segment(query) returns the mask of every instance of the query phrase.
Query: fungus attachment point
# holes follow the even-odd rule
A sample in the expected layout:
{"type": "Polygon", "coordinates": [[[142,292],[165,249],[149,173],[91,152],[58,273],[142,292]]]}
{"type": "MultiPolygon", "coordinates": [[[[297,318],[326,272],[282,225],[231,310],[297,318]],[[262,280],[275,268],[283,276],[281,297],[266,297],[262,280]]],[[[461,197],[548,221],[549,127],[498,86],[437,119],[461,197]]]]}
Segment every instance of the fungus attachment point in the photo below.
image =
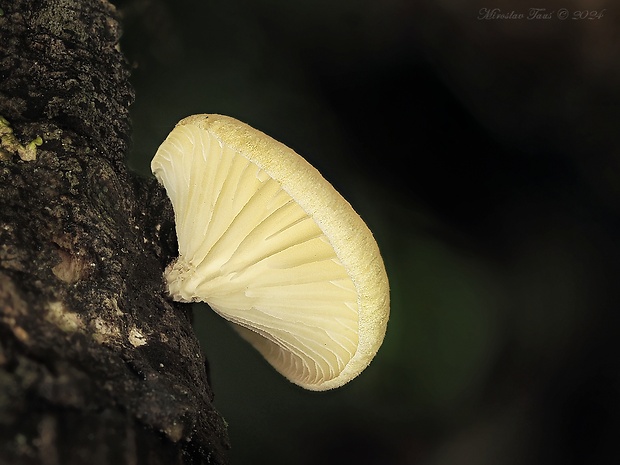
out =
{"type": "Polygon", "coordinates": [[[166,270],[165,274],[171,296],[181,302],[202,301],[233,324],[238,333],[255,347],[273,367],[295,384],[311,390],[325,390],[341,386],[357,376],[372,360],[383,340],[389,315],[389,295],[388,280],[378,247],[369,229],[349,204],[313,167],[294,151],[264,134],[232,118],[219,115],[195,115],[180,121],[158,150],[151,164],[152,171],[165,188],[174,208],[180,256],[166,270]]]}

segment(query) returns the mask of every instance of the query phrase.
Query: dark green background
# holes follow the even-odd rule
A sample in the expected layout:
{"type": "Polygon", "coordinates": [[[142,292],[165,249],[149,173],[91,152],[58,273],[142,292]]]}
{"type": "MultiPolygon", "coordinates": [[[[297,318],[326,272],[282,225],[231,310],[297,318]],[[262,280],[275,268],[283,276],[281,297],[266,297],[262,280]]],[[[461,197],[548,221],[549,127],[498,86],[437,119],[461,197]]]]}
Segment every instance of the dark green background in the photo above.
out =
{"type": "MultiPolygon", "coordinates": [[[[619,105],[618,14],[614,4],[597,20],[479,20],[481,4],[468,2],[294,0],[163,1],[117,1],[124,18],[123,49],[132,64],[137,97],[132,109],[134,140],[129,165],[147,176],[154,152],[179,118],[196,113],[221,113],[236,117],[288,144],[320,169],[368,223],[381,247],[391,283],[392,313],[385,342],[373,363],[360,377],[341,389],[323,393],[304,392],[281,377],[206,306],[196,306],[197,330],[209,362],[217,407],[229,423],[233,464],[359,464],[398,465],[611,463],[620,459],[616,443],[620,430],[619,377],[617,349],[620,169],[618,139],[619,105]]],[[[578,10],[577,3],[550,6],[547,11],[578,10]]],[[[502,5],[502,11],[528,12],[528,8],[502,5]]]]}

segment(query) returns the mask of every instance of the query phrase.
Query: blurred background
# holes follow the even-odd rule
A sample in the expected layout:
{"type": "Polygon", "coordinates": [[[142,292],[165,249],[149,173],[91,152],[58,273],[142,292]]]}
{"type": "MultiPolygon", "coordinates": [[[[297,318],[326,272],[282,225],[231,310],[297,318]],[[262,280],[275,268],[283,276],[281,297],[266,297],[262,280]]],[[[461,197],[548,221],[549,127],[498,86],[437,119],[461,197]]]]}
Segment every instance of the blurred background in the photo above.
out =
{"type": "Polygon", "coordinates": [[[620,365],[618,361],[620,224],[620,7],[609,0],[546,2],[540,5],[495,0],[485,3],[463,0],[220,0],[117,0],[126,30],[121,45],[131,64],[137,97],[132,109],[134,136],[129,165],[147,177],[151,157],[178,119],[194,113],[221,113],[236,117],[282,141],[307,158],[348,199],[372,229],[382,251],[391,284],[391,317],[385,342],[372,364],[361,376],[337,391],[309,393],[288,383],[206,306],[196,306],[197,331],[210,365],[216,405],[229,424],[232,464],[323,465],[599,464],[620,463],[620,365]]]}

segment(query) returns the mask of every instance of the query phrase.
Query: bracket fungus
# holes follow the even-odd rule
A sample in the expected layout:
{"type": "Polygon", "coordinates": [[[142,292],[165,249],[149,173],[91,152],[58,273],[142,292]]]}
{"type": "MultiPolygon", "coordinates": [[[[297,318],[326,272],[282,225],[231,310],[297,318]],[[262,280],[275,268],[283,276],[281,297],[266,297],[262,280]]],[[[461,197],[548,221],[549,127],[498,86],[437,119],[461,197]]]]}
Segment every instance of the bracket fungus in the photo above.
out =
{"type": "Polygon", "coordinates": [[[389,315],[389,289],[387,276],[379,250],[371,232],[351,206],[316,169],[291,149],[261,132],[232,118],[220,115],[194,115],[180,121],[159,148],[150,165],[153,173],[166,190],[174,209],[179,255],[165,270],[168,291],[174,300],[182,302],[206,302],[216,312],[233,324],[238,333],[255,347],[273,367],[292,382],[306,389],[319,391],[339,387],[357,376],[372,360],[383,340],[389,315]]]}

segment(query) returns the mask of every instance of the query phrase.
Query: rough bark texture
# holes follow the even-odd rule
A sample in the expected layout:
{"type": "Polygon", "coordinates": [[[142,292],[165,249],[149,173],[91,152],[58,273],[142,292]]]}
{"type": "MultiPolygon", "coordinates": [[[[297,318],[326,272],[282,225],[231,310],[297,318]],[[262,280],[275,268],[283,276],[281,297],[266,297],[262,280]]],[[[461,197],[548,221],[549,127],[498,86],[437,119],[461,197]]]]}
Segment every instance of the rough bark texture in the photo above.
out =
{"type": "Polygon", "coordinates": [[[0,115],[5,118],[0,126],[0,464],[167,464],[226,463],[227,436],[224,422],[214,409],[203,356],[191,327],[190,314],[181,306],[173,306],[166,297],[161,273],[175,247],[171,211],[166,196],[154,182],[135,178],[123,163],[129,136],[128,108],[133,98],[126,65],[118,47],[119,31],[114,8],[104,0],[14,0],[0,4],[0,115]],[[39,147],[28,143],[38,137],[43,141],[39,147]]]}

